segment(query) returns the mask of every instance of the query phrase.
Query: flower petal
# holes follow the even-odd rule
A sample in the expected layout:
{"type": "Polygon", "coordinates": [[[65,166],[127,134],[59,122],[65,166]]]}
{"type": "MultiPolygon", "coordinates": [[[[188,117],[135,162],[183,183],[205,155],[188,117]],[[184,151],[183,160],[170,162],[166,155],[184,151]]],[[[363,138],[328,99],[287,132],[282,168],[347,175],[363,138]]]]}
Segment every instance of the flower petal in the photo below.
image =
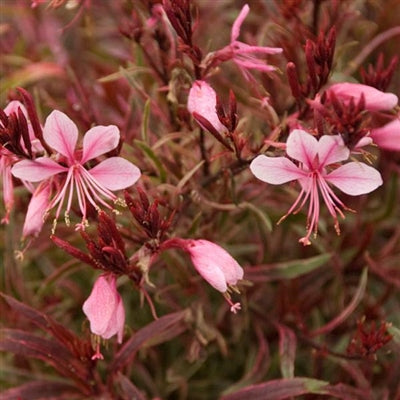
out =
{"type": "Polygon", "coordinates": [[[363,163],[357,162],[351,162],[340,167],[330,173],[326,176],[324,178],[348,195],[359,195],[368,193],[374,190],[383,183],[380,173],[375,169],[363,163]]]}
{"type": "Polygon", "coordinates": [[[381,148],[393,151],[400,151],[400,119],[396,117],[396,119],[385,125],[379,128],[373,129],[370,134],[370,136],[377,145],[381,148]]]}
{"type": "Polygon", "coordinates": [[[115,284],[115,278],[111,277],[111,283],[105,276],[101,275],[96,281],[90,295],[83,305],[83,311],[89,320],[90,322],[90,329],[93,333],[101,336],[107,339],[113,335],[107,335],[107,329],[110,321],[116,310],[118,299],[115,284]]]}
{"type": "Polygon", "coordinates": [[[343,161],[348,159],[350,154],[350,150],[346,147],[341,136],[339,135],[324,135],[319,139],[318,146],[318,152],[319,162],[321,166],[328,165],[337,162],[343,161]]]}
{"type": "Polygon", "coordinates": [[[31,236],[37,236],[40,232],[44,223],[44,218],[49,202],[50,190],[50,186],[48,182],[42,182],[37,188],[33,194],[28,207],[23,228],[23,237],[31,236]]]}
{"type": "Polygon", "coordinates": [[[231,42],[233,42],[239,37],[240,31],[241,26],[244,20],[247,16],[250,10],[248,4],[245,4],[242,8],[239,14],[235,20],[232,26],[231,33],[231,42]]]}
{"type": "Polygon", "coordinates": [[[43,135],[46,142],[55,150],[68,158],[71,163],[74,159],[74,153],[78,137],[78,130],[74,122],[66,115],[58,110],[54,110],[47,118],[43,130],[43,135]]]}
{"type": "Polygon", "coordinates": [[[307,174],[299,168],[291,161],[285,157],[268,157],[263,155],[259,155],[251,162],[250,167],[252,173],[259,179],[265,182],[276,185],[285,183],[297,179],[304,178],[307,174]]]}
{"type": "Polygon", "coordinates": [[[298,129],[294,129],[290,134],[287,140],[287,146],[286,151],[288,155],[296,160],[301,162],[311,169],[318,150],[318,143],[317,139],[310,134],[305,131],[298,129]]]}
{"type": "Polygon", "coordinates": [[[98,156],[106,153],[116,148],[118,144],[120,137],[120,133],[118,127],[114,125],[107,126],[97,126],[92,128],[88,131],[86,133],[83,140],[83,150],[81,162],[83,164],[88,161],[98,156]]]}
{"type": "Polygon", "coordinates": [[[355,83],[344,82],[332,85],[328,90],[328,94],[331,90],[340,100],[349,101],[352,97],[357,103],[361,98],[362,93],[365,99],[365,109],[371,111],[390,110],[396,106],[398,102],[398,99],[396,95],[392,93],[385,93],[373,87],[366,85],[355,83]]]}
{"type": "MultiPolygon", "coordinates": [[[[216,93],[212,87],[206,82],[201,80],[196,80],[193,84],[189,92],[187,107],[190,113],[195,113],[208,120],[211,125],[219,132],[224,132],[228,129],[220,122],[216,110],[217,97],[216,93]]],[[[207,130],[207,127],[202,127],[207,130]]]]}
{"type": "Polygon", "coordinates": [[[112,157],[103,161],[93,168],[88,171],[97,181],[109,190],[117,190],[126,188],[134,184],[140,177],[141,173],[138,167],[126,160],[120,157],[112,157]]]}
{"type": "Polygon", "coordinates": [[[19,162],[14,165],[11,171],[14,176],[21,179],[31,182],[37,182],[42,181],[54,175],[59,173],[68,171],[68,168],[62,166],[48,157],[41,157],[34,160],[23,160],[19,162]]]}

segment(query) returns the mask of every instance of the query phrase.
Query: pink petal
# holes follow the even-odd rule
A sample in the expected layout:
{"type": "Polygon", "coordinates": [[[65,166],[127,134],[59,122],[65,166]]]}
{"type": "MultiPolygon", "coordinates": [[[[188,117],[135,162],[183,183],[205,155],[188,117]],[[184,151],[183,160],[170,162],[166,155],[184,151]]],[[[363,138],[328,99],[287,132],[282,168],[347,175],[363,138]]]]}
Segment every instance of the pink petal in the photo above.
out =
{"type": "Polygon", "coordinates": [[[350,151],[345,145],[341,136],[339,135],[324,135],[319,139],[318,146],[318,152],[319,162],[321,166],[323,166],[342,161],[349,159],[350,151]]]}
{"type": "Polygon", "coordinates": [[[373,129],[370,134],[370,136],[377,145],[382,148],[389,150],[396,151],[400,151],[400,119],[396,117],[396,119],[385,125],[379,128],[373,129]]]}
{"type": "Polygon", "coordinates": [[[90,295],[83,305],[83,310],[90,322],[90,328],[93,333],[101,336],[107,339],[113,335],[107,336],[107,330],[110,320],[116,311],[117,301],[115,283],[109,281],[106,276],[101,275],[96,281],[90,295]],[[103,336],[104,334],[108,337],[103,336]]]}
{"type": "Polygon", "coordinates": [[[383,183],[380,173],[375,169],[361,162],[351,162],[340,167],[328,174],[325,179],[337,187],[345,193],[351,195],[359,195],[368,193],[374,190],[383,183]]]}
{"type": "Polygon", "coordinates": [[[285,183],[297,179],[304,178],[307,174],[298,167],[286,157],[268,157],[263,155],[259,155],[251,162],[250,167],[252,173],[259,179],[265,182],[276,185],[285,183]]]}
{"type": "Polygon", "coordinates": [[[93,168],[88,171],[97,181],[109,190],[117,190],[126,188],[134,184],[140,177],[141,173],[138,167],[126,160],[120,157],[112,157],[103,161],[93,168]]]}
{"type": "Polygon", "coordinates": [[[301,162],[311,169],[318,150],[318,143],[317,139],[310,134],[303,130],[295,129],[290,134],[287,140],[287,144],[286,151],[288,155],[296,160],[301,162]]]}
{"type": "Polygon", "coordinates": [[[119,297],[116,313],[116,319],[117,337],[118,343],[122,343],[125,321],[125,311],[124,307],[123,302],[120,296],[119,297]]]}
{"type": "Polygon", "coordinates": [[[231,32],[231,42],[233,42],[239,37],[241,25],[248,14],[250,10],[249,6],[246,3],[241,10],[238,16],[235,20],[232,27],[231,32]]]}
{"type": "Polygon", "coordinates": [[[78,137],[78,130],[74,122],[66,115],[60,111],[54,110],[47,118],[44,126],[43,135],[46,142],[55,150],[68,158],[71,163],[74,159],[74,153],[78,137]]]}
{"type": "Polygon", "coordinates": [[[217,115],[216,110],[216,93],[212,87],[205,81],[198,80],[193,83],[189,93],[187,107],[190,113],[196,113],[208,120],[212,125],[218,132],[222,132],[227,131],[225,127],[220,121],[217,115]]]}
{"type": "Polygon", "coordinates": [[[27,119],[28,117],[28,115],[25,107],[20,101],[14,100],[12,101],[10,101],[4,109],[4,113],[8,116],[13,113],[18,113],[18,109],[21,108],[21,110],[27,119]]]}
{"type": "Polygon", "coordinates": [[[333,92],[340,99],[345,100],[349,100],[353,97],[356,103],[360,100],[362,94],[364,94],[365,102],[365,109],[371,111],[390,110],[396,106],[398,102],[398,98],[395,94],[382,92],[375,88],[370,86],[361,84],[344,82],[332,85],[328,90],[333,92]]]}
{"type": "Polygon", "coordinates": [[[40,232],[44,223],[44,219],[47,208],[49,204],[50,186],[47,182],[42,182],[37,188],[33,194],[28,207],[23,228],[23,237],[31,236],[37,236],[40,232]]]}
{"type": "Polygon", "coordinates": [[[88,131],[86,133],[83,140],[83,150],[81,162],[83,164],[88,161],[92,159],[108,152],[116,148],[120,138],[119,128],[113,125],[108,126],[97,126],[92,128],[88,131]]]}
{"type": "Polygon", "coordinates": [[[68,171],[68,168],[62,166],[48,157],[41,157],[34,160],[23,160],[19,162],[14,165],[11,171],[14,176],[21,179],[31,182],[37,182],[42,181],[54,175],[59,173],[68,171]]]}

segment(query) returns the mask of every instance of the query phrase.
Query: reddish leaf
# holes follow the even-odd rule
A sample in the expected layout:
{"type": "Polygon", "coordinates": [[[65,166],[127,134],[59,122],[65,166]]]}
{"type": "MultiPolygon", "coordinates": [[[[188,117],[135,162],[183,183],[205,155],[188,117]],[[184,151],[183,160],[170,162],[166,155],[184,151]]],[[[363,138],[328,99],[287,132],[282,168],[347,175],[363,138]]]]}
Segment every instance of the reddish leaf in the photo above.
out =
{"type": "Polygon", "coordinates": [[[223,396],[220,400],[283,400],[295,396],[300,396],[306,394],[317,394],[331,396],[345,400],[364,400],[368,398],[368,394],[366,391],[357,389],[344,384],[332,385],[324,381],[308,378],[303,378],[297,377],[297,378],[273,380],[265,383],[250,386],[234,393],[223,396]]]}
{"type": "Polygon", "coordinates": [[[364,295],[367,284],[368,270],[365,268],[360,279],[358,287],[355,294],[352,299],[348,306],[337,316],[328,323],[321,327],[311,332],[310,331],[310,336],[315,336],[332,331],[334,329],[338,326],[351,315],[361,301],[364,295]]]}
{"type": "Polygon", "coordinates": [[[150,323],[138,331],[127,341],[116,355],[109,369],[113,371],[121,369],[123,366],[132,361],[137,351],[147,343],[145,342],[154,341],[160,344],[160,337],[164,337],[165,341],[170,339],[173,337],[168,333],[175,332],[175,336],[179,334],[183,331],[183,328],[178,330],[176,329],[176,325],[182,322],[187,313],[186,310],[177,312],[173,313],[164,316],[150,323]]]}
{"type": "Polygon", "coordinates": [[[146,398],[144,394],[123,374],[119,373],[117,376],[116,383],[118,383],[120,387],[121,395],[124,400],[129,400],[133,399],[138,400],[146,400],[146,398]]]}
{"type": "Polygon", "coordinates": [[[36,381],[23,384],[23,385],[3,391],[1,395],[1,400],[8,400],[27,399],[31,400],[52,399],[60,399],[58,400],[66,399],[70,400],[74,398],[77,393],[75,388],[67,384],[59,382],[43,381],[36,381]]]}
{"type": "Polygon", "coordinates": [[[87,369],[80,361],[73,357],[69,350],[52,340],[45,339],[24,331],[15,329],[7,329],[5,328],[0,330],[0,350],[20,355],[29,358],[36,358],[44,361],[49,364],[65,377],[71,378],[80,385],[81,389],[86,393],[89,392],[89,384],[87,381],[87,369]]]}
{"type": "Polygon", "coordinates": [[[45,331],[51,333],[58,341],[61,344],[68,348],[72,353],[77,355],[81,359],[85,358],[90,359],[92,350],[89,342],[84,342],[72,332],[46,314],[38,311],[31,307],[9,296],[0,292],[0,296],[4,298],[11,308],[19,314],[23,316],[45,331]]]}

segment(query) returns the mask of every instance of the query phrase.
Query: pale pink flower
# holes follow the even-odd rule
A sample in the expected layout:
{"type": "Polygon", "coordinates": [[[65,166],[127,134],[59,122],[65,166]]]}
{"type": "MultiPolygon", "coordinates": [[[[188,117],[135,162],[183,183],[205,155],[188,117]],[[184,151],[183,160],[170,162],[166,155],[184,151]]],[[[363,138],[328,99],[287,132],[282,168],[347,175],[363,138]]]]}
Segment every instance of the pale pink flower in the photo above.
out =
{"type": "Polygon", "coordinates": [[[327,91],[328,95],[332,92],[339,99],[345,102],[349,102],[353,98],[356,105],[360,100],[362,95],[364,95],[365,103],[365,109],[371,111],[384,111],[393,109],[398,103],[398,99],[396,95],[392,93],[386,93],[370,86],[361,84],[344,82],[335,84],[329,87],[327,91]]]}
{"type": "Polygon", "coordinates": [[[400,151],[400,121],[399,117],[383,126],[378,128],[372,129],[369,136],[375,144],[384,149],[394,151],[400,151]]]}
{"type": "Polygon", "coordinates": [[[252,46],[237,40],[240,34],[241,25],[246,17],[250,10],[249,6],[245,4],[233,24],[231,32],[231,41],[229,45],[207,56],[204,64],[208,67],[216,65],[221,62],[229,60],[233,60],[247,80],[251,80],[251,76],[248,70],[253,69],[265,72],[270,72],[276,69],[274,66],[268,65],[264,59],[257,58],[261,55],[272,54],[280,54],[284,50],[281,48],[258,46],[252,46]]]}
{"type": "MultiPolygon", "coordinates": [[[[83,310],[90,323],[90,329],[92,333],[99,336],[104,339],[108,339],[117,334],[118,343],[122,343],[125,320],[125,309],[121,297],[118,292],[116,286],[116,276],[112,274],[105,274],[98,277],[94,285],[91,293],[83,305],[83,310]]],[[[91,359],[103,358],[99,351],[99,343],[95,354],[91,359]]]]}
{"type": "Polygon", "coordinates": [[[201,239],[195,240],[190,239],[181,241],[183,249],[190,255],[193,264],[198,273],[213,287],[220,292],[224,293],[227,300],[231,307],[231,311],[235,313],[240,309],[240,303],[232,303],[227,292],[230,287],[234,288],[238,281],[243,278],[243,270],[236,260],[224,249],[218,245],[207,240],[201,239]]]}
{"type": "MultiPolygon", "coordinates": [[[[218,117],[216,110],[217,98],[216,93],[212,87],[206,82],[201,80],[198,80],[193,83],[189,93],[187,106],[190,113],[194,115],[195,120],[197,114],[204,118],[213,126],[216,131],[221,132],[226,132],[227,130],[225,126],[221,123],[218,117]]],[[[208,131],[207,127],[202,125],[200,121],[198,121],[201,126],[208,131]]]]}
{"type": "Polygon", "coordinates": [[[12,169],[12,174],[17,177],[32,182],[40,182],[50,179],[56,188],[56,193],[47,206],[43,211],[43,217],[51,209],[57,206],[55,221],[59,216],[64,202],[67,198],[66,212],[65,213],[67,224],[75,190],[82,215],[82,223],[78,224],[78,228],[85,229],[88,201],[95,209],[99,209],[98,203],[110,209],[112,207],[102,199],[102,197],[115,202],[119,199],[112,191],[126,188],[134,184],[140,177],[140,171],[135,165],[120,157],[113,157],[105,159],[92,168],[86,168],[84,164],[112,150],[117,147],[120,136],[118,128],[114,125],[93,127],[84,135],[82,150],[77,150],[78,130],[73,121],[60,111],[53,111],[47,118],[44,126],[43,135],[45,140],[57,153],[55,160],[48,157],[40,157],[34,160],[24,160],[16,163],[12,169]]]}
{"type": "Polygon", "coordinates": [[[351,162],[329,171],[328,166],[349,159],[350,150],[345,146],[340,135],[331,136],[325,135],[318,140],[310,134],[302,130],[294,130],[288,137],[286,149],[287,155],[300,163],[297,165],[286,157],[269,157],[261,154],[253,160],[250,166],[252,173],[259,179],[270,184],[278,185],[297,179],[301,185],[302,189],[298,197],[287,213],[279,222],[291,213],[296,213],[309,201],[307,220],[307,235],[299,240],[302,244],[307,245],[311,243],[309,239],[312,233],[317,233],[320,208],[320,193],[328,209],[335,222],[335,228],[338,234],[340,233],[337,214],[344,217],[341,209],[347,209],[328,184],[332,184],[345,193],[353,196],[368,193],[374,190],[382,184],[382,179],[380,173],[372,167],[360,162],[351,162]]]}

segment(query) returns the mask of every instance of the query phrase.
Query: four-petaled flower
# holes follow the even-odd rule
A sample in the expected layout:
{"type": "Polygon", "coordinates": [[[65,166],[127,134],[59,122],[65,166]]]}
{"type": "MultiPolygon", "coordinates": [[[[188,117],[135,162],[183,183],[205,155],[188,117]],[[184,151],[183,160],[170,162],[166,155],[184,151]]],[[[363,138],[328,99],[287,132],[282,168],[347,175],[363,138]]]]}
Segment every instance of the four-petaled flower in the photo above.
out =
{"type": "MultiPolygon", "coordinates": [[[[92,333],[99,336],[104,339],[108,339],[117,334],[118,343],[122,343],[125,320],[125,309],[121,297],[118,292],[116,286],[116,276],[113,274],[103,274],[97,278],[90,295],[84,303],[82,308],[90,323],[90,329],[92,333]]],[[[99,350],[99,341],[96,342],[96,352],[91,359],[104,359],[99,350]]]]}
{"type": "Polygon", "coordinates": [[[261,154],[253,160],[250,166],[252,173],[259,179],[268,183],[277,185],[298,179],[302,189],[298,197],[287,213],[279,222],[291,213],[296,213],[309,201],[307,220],[307,235],[299,240],[302,244],[307,245],[311,243],[309,239],[312,233],[317,232],[320,209],[320,193],[335,223],[336,233],[340,233],[337,215],[344,217],[341,209],[347,209],[328,184],[332,184],[348,195],[359,195],[371,192],[383,183],[380,173],[372,167],[360,162],[350,162],[330,171],[326,167],[349,159],[350,151],[344,144],[340,135],[329,136],[325,135],[318,140],[310,134],[302,130],[294,130],[288,137],[286,149],[287,155],[300,163],[297,165],[286,157],[269,157],[261,154]]]}
{"type": "MultiPolygon", "coordinates": [[[[67,223],[69,223],[69,213],[72,206],[73,195],[76,190],[79,207],[82,214],[82,222],[76,227],[83,230],[87,222],[88,201],[95,209],[99,209],[98,203],[110,209],[111,207],[102,197],[115,202],[119,199],[112,191],[126,188],[134,184],[140,178],[140,170],[130,162],[120,157],[111,157],[102,161],[92,168],[83,166],[88,162],[112,150],[117,147],[120,137],[119,129],[115,125],[93,127],[84,135],[82,150],[77,150],[78,130],[73,121],[63,113],[59,111],[53,111],[46,119],[43,135],[45,140],[57,153],[56,158],[40,157],[33,160],[23,160],[14,165],[11,172],[15,177],[32,182],[52,183],[56,188],[56,193],[52,199],[47,202],[43,202],[43,186],[39,192],[34,194],[31,201],[34,208],[44,216],[51,209],[57,206],[55,221],[59,217],[64,201],[67,200],[65,215],[67,223]],[[40,207],[35,205],[40,200],[40,207]],[[41,199],[37,199],[40,193],[41,199]]],[[[36,234],[38,228],[32,229],[36,234]]]]}

